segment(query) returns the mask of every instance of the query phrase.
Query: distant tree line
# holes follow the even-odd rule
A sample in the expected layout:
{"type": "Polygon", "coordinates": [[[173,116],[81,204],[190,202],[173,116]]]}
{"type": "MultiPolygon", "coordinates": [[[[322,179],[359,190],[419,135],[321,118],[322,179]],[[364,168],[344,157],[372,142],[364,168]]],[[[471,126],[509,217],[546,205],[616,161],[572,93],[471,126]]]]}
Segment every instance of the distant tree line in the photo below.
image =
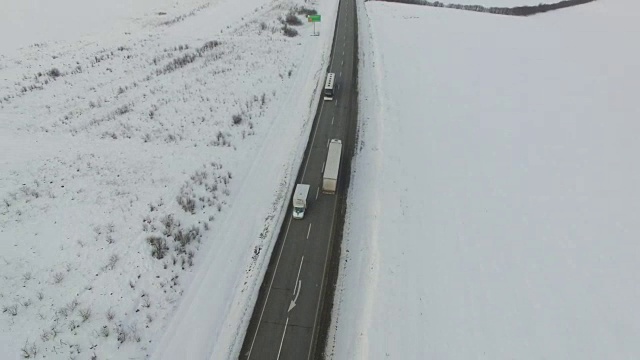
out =
{"type": "Polygon", "coordinates": [[[539,5],[531,6],[505,7],[487,7],[479,5],[446,4],[439,1],[417,0],[377,0],[382,1],[429,6],[436,7],[448,8],[487,13],[515,16],[528,16],[555,10],[592,2],[597,0],[566,0],[551,4],[546,4],[540,3],[539,5]]]}

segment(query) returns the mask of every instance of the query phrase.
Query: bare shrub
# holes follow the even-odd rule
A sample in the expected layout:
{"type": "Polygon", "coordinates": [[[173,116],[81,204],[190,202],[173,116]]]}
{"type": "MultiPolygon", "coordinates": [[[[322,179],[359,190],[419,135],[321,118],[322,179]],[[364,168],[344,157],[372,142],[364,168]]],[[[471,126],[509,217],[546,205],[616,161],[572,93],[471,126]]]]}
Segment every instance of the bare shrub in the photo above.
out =
{"type": "Polygon", "coordinates": [[[208,177],[208,173],[206,171],[202,170],[203,171],[197,171],[190,177],[191,179],[195,184],[202,185],[207,178],[208,177]]]}
{"type": "Polygon", "coordinates": [[[25,308],[29,307],[32,303],[31,299],[28,299],[24,301],[23,300],[22,304],[25,308]]]}
{"type": "Polygon", "coordinates": [[[239,125],[243,120],[243,118],[241,114],[234,114],[232,117],[233,126],[234,125],[239,125]]]}
{"type": "Polygon", "coordinates": [[[31,343],[27,340],[24,345],[21,349],[21,356],[26,359],[34,358],[37,356],[38,352],[38,348],[35,343],[31,343]]]}
{"type": "Polygon", "coordinates": [[[117,328],[116,326],[117,341],[122,344],[122,343],[126,342],[129,336],[129,332],[127,330],[122,324],[118,324],[117,328]]]}
{"type": "Polygon", "coordinates": [[[179,254],[182,253],[186,253],[186,249],[187,245],[191,243],[194,240],[200,235],[200,231],[198,227],[194,226],[186,232],[184,232],[180,229],[174,233],[173,237],[175,241],[179,244],[177,248],[179,254]]]}
{"type": "Polygon", "coordinates": [[[79,312],[82,322],[86,322],[91,316],[91,310],[90,308],[86,308],[84,309],[80,309],[79,312]]]}
{"type": "Polygon", "coordinates": [[[293,28],[292,28],[285,24],[282,28],[283,34],[288,37],[294,37],[298,35],[299,34],[297,30],[293,28]]]}
{"type": "Polygon", "coordinates": [[[69,314],[68,308],[66,306],[59,309],[58,308],[57,314],[62,317],[67,318],[69,314]]]}
{"type": "Polygon", "coordinates": [[[116,109],[114,112],[115,115],[123,115],[131,111],[132,109],[131,105],[129,104],[125,104],[116,109]]]}
{"type": "Polygon", "coordinates": [[[119,260],[119,256],[116,254],[112,254],[110,257],[108,262],[106,266],[106,269],[112,270],[114,269],[116,264],[119,260]]]}
{"type": "Polygon", "coordinates": [[[106,313],[105,315],[107,320],[110,321],[112,321],[115,317],[115,312],[111,309],[109,309],[106,313]]]}
{"type": "Polygon", "coordinates": [[[221,44],[219,41],[215,40],[211,41],[208,41],[203,45],[199,48],[198,48],[196,52],[197,52],[198,56],[203,56],[204,53],[210,51],[221,44]]]}
{"type": "Polygon", "coordinates": [[[57,68],[53,67],[55,68],[50,69],[47,73],[47,75],[53,78],[56,78],[62,76],[62,75],[61,71],[57,68]]]}
{"type": "Polygon", "coordinates": [[[305,7],[301,7],[297,9],[297,13],[301,15],[309,16],[310,15],[317,15],[317,11],[314,9],[310,9],[305,7]]]}
{"type": "Polygon", "coordinates": [[[210,145],[217,146],[230,146],[230,142],[227,140],[226,136],[222,131],[218,131],[216,135],[216,140],[212,141],[210,144],[210,145]]]}
{"type": "Polygon", "coordinates": [[[71,313],[76,310],[76,309],[79,305],[79,303],[77,299],[73,299],[68,305],[67,303],[67,308],[69,311],[69,313],[71,313]]]}
{"type": "Polygon", "coordinates": [[[101,336],[106,338],[107,337],[110,335],[110,331],[108,326],[104,324],[100,331],[100,334],[101,336]]]}
{"type": "Polygon", "coordinates": [[[48,341],[50,339],[51,335],[51,333],[47,330],[43,330],[41,334],[40,335],[41,340],[44,342],[48,341]]]}
{"type": "Polygon", "coordinates": [[[166,253],[169,249],[166,243],[166,239],[161,237],[155,236],[151,236],[146,239],[152,247],[152,256],[157,259],[162,259],[165,257],[166,253]]]}
{"type": "Polygon", "coordinates": [[[58,272],[53,275],[53,280],[55,284],[57,284],[61,283],[64,279],[65,277],[64,273],[60,272],[58,272]]]}
{"type": "Polygon", "coordinates": [[[6,313],[12,316],[16,316],[18,313],[18,305],[14,305],[16,304],[8,306],[3,306],[3,313],[6,313]]]}
{"type": "Polygon", "coordinates": [[[294,12],[289,12],[286,16],[284,22],[289,25],[296,26],[302,25],[302,22],[294,12]]]}
{"type": "Polygon", "coordinates": [[[210,51],[221,44],[218,40],[214,40],[212,41],[208,41],[200,47],[194,52],[185,54],[180,57],[174,59],[162,68],[156,70],[156,75],[160,75],[170,73],[177,70],[182,68],[194,62],[197,58],[202,57],[205,53],[210,51]]]}
{"type": "MultiPolygon", "coordinates": [[[[164,21],[159,24],[163,25],[168,26],[175,24],[184,20],[189,17],[194,15],[198,12],[210,6],[209,2],[200,6],[192,10],[188,13],[180,15],[169,20],[164,21]]],[[[159,12],[156,14],[161,15],[166,15],[166,12],[159,12]]]]}
{"type": "Polygon", "coordinates": [[[266,23],[265,22],[261,22],[260,25],[260,30],[264,31],[268,29],[266,28],[268,28],[266,23]]]}
{"type": "Polygon", "coordinates": [[[177,195],[176,199],[178,203],[182,208],[184,211],[193,214],[195,214],[195,208],[196,204],[195,199],[194,199],[187,194],[182,194],[178,196],[177,195]]]}
{"type": "Polygon", "coordinates": [[[167,236],[171,235],[173,233],[174,229],[179,227],[180,225],[179,221],[175,220],[174,216],[171,214],[169,214],[160,219],[160,221],[165,228],[163,232],[164,235],[167,236]]]}
{"type": "Polygon", "coordinates": [[[70,331],[73,331],[79,326],[75,320],[71,320],[68,325],[70,331]]]}
{"type": "Polygon", "coordinates": [[[32,279],[32,274],[31,272],[27,272],[23,274],[22,279],[26,282],[32,279]]]}
{"type": "Polygon", "coordinates": [[[38,292],[37,295],[37,299],[39,300],[43,300],[44,296],[45,295],[41,292],[38,292]]]}
{"type": "Polygon", "coordinates": [[[141,342],[141,337],[137,331],[136,329],[136,332],[132,332],[131,337],[133,341],[137,342],[141,342]]]}
{"type": "Polygon", "coordinates": [[[149,308],[151,305],[150,299],[148,297],[144,297],[146,298],[143,298],[142,306],[146,308],[149,308]]]}
{"type": "Polygon", "coordinates": [[[194,62],[197,56],[193,53],[189,53],[182,56],[173,60],[163,68],[156,71],[156,75],[167,74],[165,73],[170,73],[176,70],[184,67],[189,64],[194,62]]]}

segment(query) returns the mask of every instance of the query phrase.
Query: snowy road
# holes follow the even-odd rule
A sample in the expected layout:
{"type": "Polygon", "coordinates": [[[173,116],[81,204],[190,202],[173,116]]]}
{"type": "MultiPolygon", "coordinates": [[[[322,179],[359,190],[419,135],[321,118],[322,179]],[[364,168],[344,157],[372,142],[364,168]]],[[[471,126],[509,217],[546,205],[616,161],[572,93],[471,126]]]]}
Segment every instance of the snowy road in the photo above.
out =
{"type": "Polygon", "coordinates": [[[339,8],[332,55],[329,71],[336,74],[336,95],[333,101],[325,101],[320,104],[306,155],[299,173],[297,183],[311,184],[309,208],[303,220],[293,220],[289,215],[285,221],[256,305],[241,355],[241,359],[308,359],[319,357],[323,350],[322,337],[328,325],[328,309],[325,304],[332,301],[332,293],[327,293],[331,281],[328,275],[332,265],[338,266],[332,261],[332,251],[336,248],[335,235],[341,227],[344,202],[352,148],[355,136],[355,81],[356,39],[355,4],[353,0],[342,1],[339,8]],[[342,140],[345,149],[341,161],[340,184],[336,195],[326,195],[320,190],[329,141],[335,138],[342,140]]]}

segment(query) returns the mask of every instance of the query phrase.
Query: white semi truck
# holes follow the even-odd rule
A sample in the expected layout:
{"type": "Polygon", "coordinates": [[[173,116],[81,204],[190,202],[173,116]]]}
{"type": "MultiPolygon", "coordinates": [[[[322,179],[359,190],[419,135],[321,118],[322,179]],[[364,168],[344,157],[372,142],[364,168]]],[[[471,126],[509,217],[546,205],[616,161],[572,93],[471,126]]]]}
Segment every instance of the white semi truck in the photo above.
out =
{"type": "Polygon", "coordinates": [[[310,187],[310,185],[306,184],[297,184],[294,194],[293,201],[293,215],[292,215],[294,219],[303,219],[307,205],[307,199],[310,187]]]}
{"type": "Polygon", "coordinates": [[[322,189],[323,193],[332,194],[336,192],[338,176],[340,164],[342,145],[341,140],[335,139],[331,139],[329,145],[327,157],[324,170],[323,175],[322,189]]]}

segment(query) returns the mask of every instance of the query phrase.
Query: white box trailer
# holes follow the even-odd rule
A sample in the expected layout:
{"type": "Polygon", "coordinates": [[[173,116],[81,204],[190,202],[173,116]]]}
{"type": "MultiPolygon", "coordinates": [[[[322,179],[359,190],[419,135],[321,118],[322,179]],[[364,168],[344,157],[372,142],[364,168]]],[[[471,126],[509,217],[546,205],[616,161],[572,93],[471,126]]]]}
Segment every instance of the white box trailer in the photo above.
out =
{"type": "Polygon", "coordinates": [[[336,191],[340,164],[341,156],[342,145],[341,140],[335,139],[330,140],[327,157],[323,174],[323,178],[322,189],[323,193],[334,194],[336,191]]]}
{"type": "Polygon", "coordinates": [[[304,217],[305,211],[307,207],[307,199],[310,187],[310,185],[306,184],[297,184],[296,187],[293,198],[293,215],[292,215],[294,219],[301,219],[304,217]]]}
{"type": "Polygon", "coordinates": [[[326,80],[324,91],[324,100],[328,100],[329,101],[333,100],[334,92],[335,77],[335,73],[328,73],[326,80]]]}

